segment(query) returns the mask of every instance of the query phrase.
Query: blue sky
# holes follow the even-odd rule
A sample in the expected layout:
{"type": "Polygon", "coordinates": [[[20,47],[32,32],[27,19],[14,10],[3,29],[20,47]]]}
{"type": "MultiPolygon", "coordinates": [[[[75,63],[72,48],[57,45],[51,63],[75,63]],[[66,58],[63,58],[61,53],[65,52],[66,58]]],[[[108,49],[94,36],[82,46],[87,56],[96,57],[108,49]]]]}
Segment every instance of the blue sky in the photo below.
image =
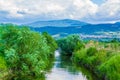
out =
{"type": "Polygon", "coordinates": [[[49,20],[68,19],[73,19],[82,21],[92,23],[112,23],[120,21],[120,0],[0,0],[0,23],[4,22],[21,23],[27,23],[37,21],[49,20]]]}
{"type": "Polygon", "coordinates": [[[90,0],[93,2],[99,5],[100,5],[106,1],[107,0],[90,0]]]}

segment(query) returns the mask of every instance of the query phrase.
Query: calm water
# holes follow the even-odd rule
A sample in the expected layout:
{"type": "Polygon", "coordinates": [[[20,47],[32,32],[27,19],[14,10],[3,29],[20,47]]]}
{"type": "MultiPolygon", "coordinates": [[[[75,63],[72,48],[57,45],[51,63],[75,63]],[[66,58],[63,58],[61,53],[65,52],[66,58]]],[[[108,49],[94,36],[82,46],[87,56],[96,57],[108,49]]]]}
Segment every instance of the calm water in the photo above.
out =
{"type": "Polygon", "coordinates": [[[49,65],[48,68],[45,73],[46,73],[46,75],[42,74],[44,75],[40,76],[40,78],[35,79],[31,77],[28,76],[28,79],[26,78],[28,80],[100,80],[94,76],[90,71],[82,67],[74,65],[73,64],[70,58],[71,57],[65,56],[61,56],[58,50],[56,50],[55,53],[55,60],[56,61],[52,60],[49,61],[53,62],[55,63],[49,65]]]}
{"type": "Polygon", "coordinates": [[[81,71],[80,73],[79,69],[76,69],[72,64],[69,59],[70,58],[64,57],[63,56],[61,60],[60,55],[60,54],[58,50],[56,51],[55,52],[56,62],[55,60],[54,65],[52,69],[49,73],[46,74],[46,80],[89,80],[87,78],[89,77],[84,75],[83,75],[81,71]]]}

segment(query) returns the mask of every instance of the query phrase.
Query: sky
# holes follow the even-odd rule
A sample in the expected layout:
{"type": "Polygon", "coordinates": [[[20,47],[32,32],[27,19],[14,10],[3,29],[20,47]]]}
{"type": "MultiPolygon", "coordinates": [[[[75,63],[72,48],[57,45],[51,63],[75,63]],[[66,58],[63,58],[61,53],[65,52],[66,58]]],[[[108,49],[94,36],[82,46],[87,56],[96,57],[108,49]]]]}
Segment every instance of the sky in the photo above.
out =
{"type": "Polygon", "coordinates": [[[24,23],[28,23],[36,21],[52,20],[67,19],[71,19],[78,20],[91,23],[96,23],[94,24],[101,23],[109,23],[120,22],[120,0],[0,0],[0,23],[7,22],[17,23],[19,24],[24,23]]]}

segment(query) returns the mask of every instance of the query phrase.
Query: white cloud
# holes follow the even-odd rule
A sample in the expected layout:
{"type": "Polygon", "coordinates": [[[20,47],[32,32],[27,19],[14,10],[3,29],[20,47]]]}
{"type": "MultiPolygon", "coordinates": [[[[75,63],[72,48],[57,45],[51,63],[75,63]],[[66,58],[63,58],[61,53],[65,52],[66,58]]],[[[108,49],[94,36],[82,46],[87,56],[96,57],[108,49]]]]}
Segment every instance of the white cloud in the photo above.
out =
{"type": "Polygon", "coordinates": [[[106,2],[99,6],[98,10],[95,17],[94,15],[93,17],[94,19],[100,21],[116,21],[120,20],[120,0],[107,0],[106,2]]]}
{"type": "Polygon", "coordinates": [[[75,12],[74,11],[75,14],[73,15],[77,17],[75,18],[79,18],[78,19],[92,15],[93,15],[97,12],[98,6],[91,1],[89,0],[73,0],[73,4],[75,7],[74,6],[75,12]],[[76,15],[77,15],[78,16],[76,16],[76,15]]]}
{"type": "Polygon", "coordinates": [[[8,0],[0,0],[0,11],[4,11],[9,12],[7,13],[9,14],[4,16],[11,18],[9,17],[16,18],[25,17],[27,15],[38,15],[50,13],[56,13],[57,11],[61,11],[65,9],[61,6],[59,5],[60,4],[49,2],[53,0],[48,0],[50,1],[46,0],[45,1],[41,0],[33,0],[35,1],[31,0],[26,0],[28,1],[24,0],[10,0],[12,1],[8,0]],[[22,14],[23,13],[25,14],[22,14]]]}
{"type": "MultiPolygon", "coordinates": [[[[9,1],[9,0],[4,1],[6,0],[1,0],[0,3],[0,11],[3,11],[8,13],[9,14],[5,15],[7,18],[12,17],[21,17],[22,15],[17,13],[18,10],[19,12],[19,8],[14,4],[14,0],[9,1]]],[[[3,15],[4,15],[4,14],[3,13],[3,15]]]]}
{"type": "MultiPolygon", "coordinates": [[[[75,17],[77,12],[78,14],[79,12],[80,18],[86,16],[88,14],[90,14],[95,13],[96,9],[96,5],[94,4],[89,0],[26,0],[28,1],[24,0],[0,0],[0,10],[7,11],[8,11],[9,14],[8,15],[12,17],[22,17],[26,14],[21,14],[17,12],[23,12],[29,15],[36,15],[47,14],[45,15],[49,14],[62,15],[68,16],[68,13],[70,13],[69,15],[71,15],[71,13],[73,13],[75,17]],[[72,8],[71,5],[72,7],[73,5],[73,11],[77,11],[75,12],[71,12],[72,10],[69,12],[68,8],[69,9],[72,8]],[[62,14],[59,14],[60,13],[62,14]]],[[[79,17],[78,15],[77,17],[79,17]]]]}
{"type": "Polygon", "coordinates": [[[68,18],[84,20],[96,20],[94,21],[99,20],[97,21],[104,20],[116,20],[120,19],[120,0],[106,0],[104,4],[98,5],[94,3],[90,0],[0,0],[0,16],[3,16],[9,19],[16,19],[21,20],[25,19],[29,21],[29,19],[34,19],[34,20],[39,18],[44,19],[59,19],[68,18]],[[3,13],[5,14],[2,14],[3,13]]]}

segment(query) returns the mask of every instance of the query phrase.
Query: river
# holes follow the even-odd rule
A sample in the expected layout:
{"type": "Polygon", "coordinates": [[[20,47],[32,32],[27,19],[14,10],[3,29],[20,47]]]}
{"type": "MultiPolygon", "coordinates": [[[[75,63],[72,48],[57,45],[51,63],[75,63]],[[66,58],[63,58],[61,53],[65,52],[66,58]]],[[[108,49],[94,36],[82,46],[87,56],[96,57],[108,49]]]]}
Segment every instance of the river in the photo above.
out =
{"type": "Polygon", "coordinates": [[[81,72],[80,71],[75,69],[71,63],[68,58],[61,59],[60,54],[58,50],[56,50],[55,53],[55,60],[54,65],[52,69],[49,73],[46,74],[46,80],[88,80],[85,75],[81,74],[83,73],[81,72]]]}

